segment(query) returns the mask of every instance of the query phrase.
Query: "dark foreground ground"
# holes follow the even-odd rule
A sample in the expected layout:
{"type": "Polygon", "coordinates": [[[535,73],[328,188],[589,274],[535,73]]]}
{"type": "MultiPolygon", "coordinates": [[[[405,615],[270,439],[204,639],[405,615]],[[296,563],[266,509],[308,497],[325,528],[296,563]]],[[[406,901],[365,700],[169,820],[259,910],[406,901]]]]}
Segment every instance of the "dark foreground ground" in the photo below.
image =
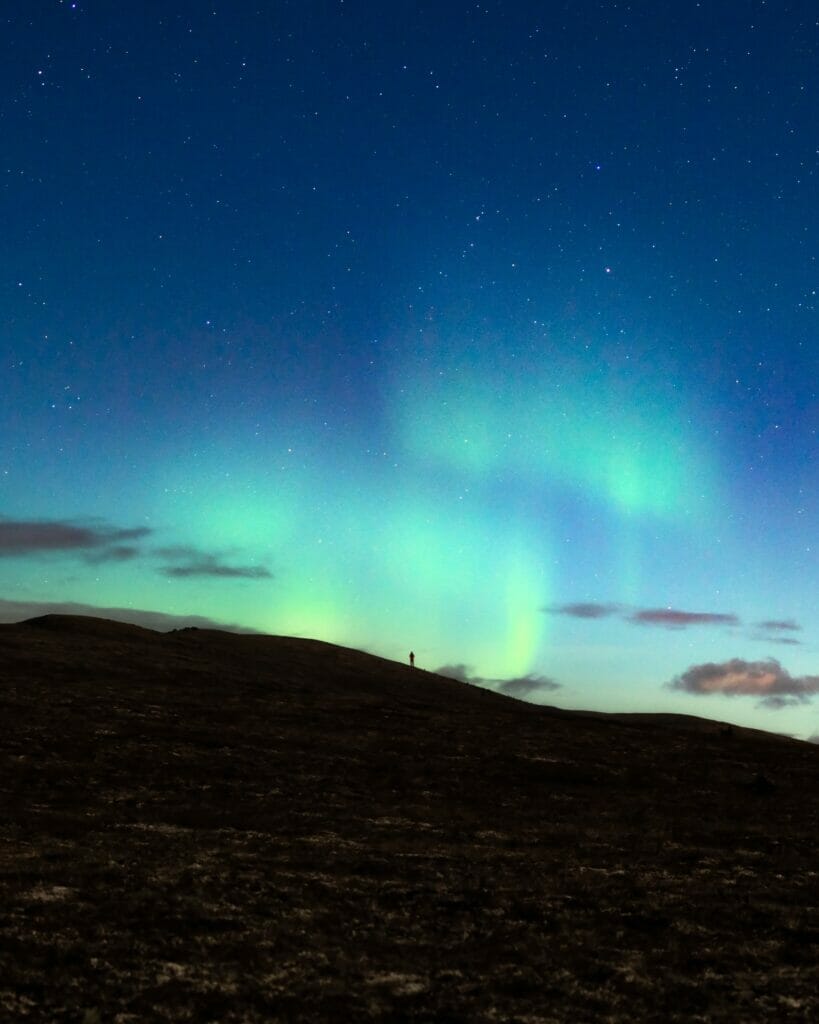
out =
{"type": "Polygon", "coordinates": [[[49,617],[0,630],[0,1020],[96,1023],[158,1021],[235,1022],[453,1022],[811,1021],[819,1019],[819,748],[689,719],[620,721],[537,708],[373,657],[315,642],[187,630],[164,635],[98,620],[49,617]]]}

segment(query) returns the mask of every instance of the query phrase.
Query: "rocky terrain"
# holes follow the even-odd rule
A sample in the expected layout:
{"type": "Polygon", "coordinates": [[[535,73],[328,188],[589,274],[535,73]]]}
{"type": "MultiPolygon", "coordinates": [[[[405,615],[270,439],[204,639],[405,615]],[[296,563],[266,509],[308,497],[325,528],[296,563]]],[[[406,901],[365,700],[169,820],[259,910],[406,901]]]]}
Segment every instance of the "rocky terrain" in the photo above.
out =
{"type": "Polygon", "coordinates": [[[311,641],[188,630],[165,634],[96,619],[49,616],[0,631],[0,1020],[64,1022],[461,1022],[806,1021],[819,1019],[819,747],[691,718],[585,715],[537,707],[358,652],[311,641]]]}

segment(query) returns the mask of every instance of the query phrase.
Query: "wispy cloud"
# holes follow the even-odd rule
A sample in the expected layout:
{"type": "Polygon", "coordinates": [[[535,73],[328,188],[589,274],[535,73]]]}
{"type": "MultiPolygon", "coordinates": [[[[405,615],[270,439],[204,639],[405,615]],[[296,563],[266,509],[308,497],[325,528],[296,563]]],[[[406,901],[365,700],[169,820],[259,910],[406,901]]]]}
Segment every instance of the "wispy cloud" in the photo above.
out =
{"type": "Polygon", "coordinates": [[[437,674],[466,683],[488,689],[521,699],[528,699],[539,693],[551,691],[559,689],[562,685],[543,675],[531,674],[524,676],[502,679],[481,677],[472,674],[471,666],[461,663],[457,663],[443,666],[435,670],[437,674]]]}
{"type": "Polygon", "coordinates": [[[502,693],[523,699],[529,698],[541,692],[552,691],[560,688],[560,684],[545,675],[530,674],[525,676],[496,681],[498,684],[497,689],[502,693]]]}
{"type": "Polygon", "coordinates": [[[140,540],[148,536],[152,531],[147,527],[119,528],[96,522],[86,524],[65,520],[28,520],[0,519],[0,557],[15,557],[41,553],[69,552],[83,554],[98,561],[110,560],[121,560],[125,557],[134,557],[139,549],[125,542],[140,540]]]}
{"type": "Polygon", "coordinates": [[[266,568],[262,566],[232,566],[220,564],[215,560],[203,559],[196,563],[187,565],[166,567],[162,570],[167,577],[174,578],[186,578],[200,576],[226,578],[261,579],[273,579],[272,573],[266,568]]]}
{"type": "Polygon", "coordinates": [[[736,615],[728,613],[693,612],[670,608],[637,610],[629,616],[629,621],[636,624],[645,625],[654,625],[670,628],[679,629],[697,625],[713,625],[736,626],[741,623],[736,615]]]}
{"type": "Polygon", "coordinates": [[[751,662],[740,659],[733,659],[720,663],[706,663],[693,666],[667,684],[669,688],[703,696],[718,694],[729,696],[753,696],[761,699],[761,705],[774,709],[794,704],[808,702],[819,690],[819,676],[792,676],[775,658],[751,662]]]}
{"type": "MultiPolygon", "coordinates": [[[[743,625],[742,620],[734,613],[703,611],[692,611],[671,607],[636,608],[614,602],[571,602],[543,608],[545,613],[585,620],[598,620],[615,616],[633,625],[679,630],[695,627],[739,627],[743,625]]],[[[803,642],[791,634],[802,631],[801,625],[792,619],[769,618],[755,623],[748,633],[748,638],[754,641],[784,646],[798,646],[803,642]]]]}
{"type": "Polygon", "coordinates": [[[121,528],[96,520],[81,522],[70,520],[0,519],[0,559],[34,555],[68,555],[94,565],[108,562],[121,563],[143,557],[160,558],[166,563],[158,570],[171,579],[199,577],[254,580],[273,579],[273,574],[264,564],[233,564],[224,552],[208,552],[187,544],[150,550],[138,543],[154,533],[150,527],[121,528]]]}
{"type": "Polygon", "coordinates": [[[774,632],[781,631],[792,632],[801,631],[801,625],[791,619],[785,620],[770,619],[755,623],[755,627],[766,632],[774,632]]]}
{"type": "Polygon", "coordinates": [[[580,602],[576,603],[569,603],[543,609],[550,614],[566,616],[583,619],[599,619],[616,614],[621,610],[621,606],[616,604],[589,602],[580,602]]]}
{"type": "Polygon", "coordinates": [[[273,579],[273,574],[267,567],[258,565],[240,566],[227,564],[223,559],[224,555],[205,552],[193,547],[185,546],[178,546],[169,548],[158,549],[157,554],[171,562],[160,570],[167,577],[177,579],[196,577],[206,577],[244,579],[273,579]]]}
{"type": "Polygon", "coordinates": [[[769,619],[754,623],[754,631],[750,635],[751,640],[772,644],[794,646],[799,645],[803,642],[790,634],[801,631],[802,627],[793,619],[769,619]]]}
{"type": "Polygon", "coordinates": [[[669,607],[637,609],[614,602],[574,602],[548,607],[543,610],[550,614],[586,620],[597,620],[614,616],[619,616],[625,621],[635,624],[679,629],[697,625],[724,625],[735,626],[740,624],[740,620],[733,614],[709,612],[686,611],[669,607]]]}
{"type": "Polygon", "coordinates": [[[84,555],[84,560],[92,564],[107,562],[122,562],[131,560],[137,558],[142,552],[140,548],[132,545],[114,545],[114,546],[90,552],[84,555]]]}
{"type": "Polygon", "coordinates": [[[470,674],[470,667],[462,663],[444,665],[434,670],[436,674],[465,683],[472,682],[472,678],[470,674]]]}
{"type": "Polygon", "coordinates": [[[189,627],[217,629],[242,633],[254,633],[258,631],[236,624],[225,623],[204,616],[192,615],[175,615],[150,610],[116,607],[108,607],[72,602],[25,601],[0,599],[0,623],[13,623],[48,614],[86,615],[139,625],[162,632],[189,627]]]}
{"type": "Polygon", "coordinates": [[[807,698],[803,697],[795,696],[771,695],[760,700],[758,706],[767,708],[773,710],[780,710],[789,707],[797,706],[806,703],[807,698]]]}

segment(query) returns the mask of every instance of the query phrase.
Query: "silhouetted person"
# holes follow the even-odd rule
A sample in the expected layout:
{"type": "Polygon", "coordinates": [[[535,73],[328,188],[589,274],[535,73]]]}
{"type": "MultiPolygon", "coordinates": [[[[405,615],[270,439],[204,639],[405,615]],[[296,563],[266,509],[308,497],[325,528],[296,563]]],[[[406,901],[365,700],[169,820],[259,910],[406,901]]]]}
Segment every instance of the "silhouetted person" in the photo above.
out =
{"type": "Polygon", "coordinates": [[[411,667],[414,667],[415,661],[415,655],[413,651],[410,651],[409,656],[409,662],[411,667]]]}

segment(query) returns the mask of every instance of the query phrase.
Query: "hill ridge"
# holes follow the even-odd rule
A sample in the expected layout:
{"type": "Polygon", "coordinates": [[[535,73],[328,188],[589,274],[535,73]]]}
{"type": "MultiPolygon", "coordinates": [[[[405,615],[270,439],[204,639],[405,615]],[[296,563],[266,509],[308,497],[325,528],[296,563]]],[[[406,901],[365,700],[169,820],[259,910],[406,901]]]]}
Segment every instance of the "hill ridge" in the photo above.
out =
{"type": "MultiPolygon", "coordinates": [[[[423,668],[415,668],[380,655],[324,640],[288,635],[237,632],[207,627],[188,626],[167,630],[157,630],[116,619],[63,613],[50,613],[14,623],[0,624],[0,638],[12,635],[15,630],[40,632],[73,641],[81,639],[132,645],[142,643],[154,645],[156,652],[164,651],[171,659],[174,648],[211,648],[214,656],[221,649],[249,659],[254,657],[268,662],[268,670],[278,661],[280,668],[287,660],[296,673],[317,672],[328,667],[316,661],[322,657],[350,682],[359,672],[371,692],[374,681],[381,677],[385,696],[395,692],[396,673],[403,696],[431,696],[430,685],[437,688],[437,696],[458,697],[460,702],[467,693],[480,703],[490,700],[509,707],[511,703],[533,715],[587,719],[629,728],[691,731],[737,736],[746,735],[799,742],[791,737],[695,715],[658,712],[605,712],[532,703],[423,668]]],[[[85,654],[101,669],[106,655],[105,648],[88,648],[85,654]]],[[[156,669],[164,670],[160,661],[156,669]]],[[[193,670],[189,662],[186,673],[193,670]]]]}
{"type": "Polygon", "coordinates": [[[212,1020],[248,1024],[284,1019],[299,1024],[516,1020],[714,1020],[814,1019],[818,1015],[815,838],[819,823],[819,748],[708,722],[681,728],[534,705],[359,651],[314,641],[195,630],[167,633],[60,618],[0,626],[0,948],[7,953],[0,982],[0,1020],[212,1020]]]}

